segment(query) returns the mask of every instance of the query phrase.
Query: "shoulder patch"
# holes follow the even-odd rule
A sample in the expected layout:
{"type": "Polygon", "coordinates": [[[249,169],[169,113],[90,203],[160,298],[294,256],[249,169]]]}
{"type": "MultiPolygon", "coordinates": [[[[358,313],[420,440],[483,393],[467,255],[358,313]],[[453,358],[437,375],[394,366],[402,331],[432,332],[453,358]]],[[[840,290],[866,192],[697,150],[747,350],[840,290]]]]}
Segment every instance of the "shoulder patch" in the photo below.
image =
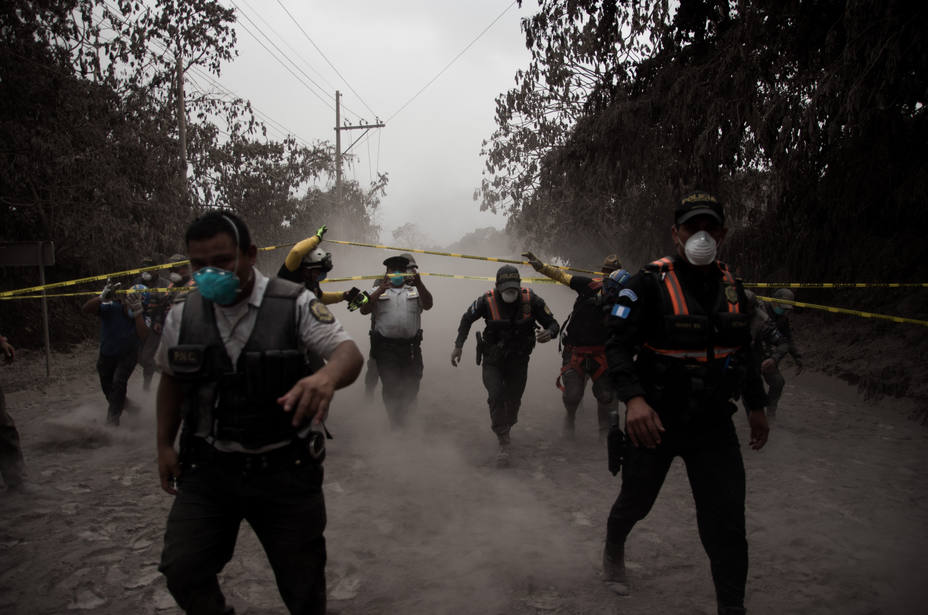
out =
{"type": "Polygon", "coordinates": [[[544,306],[544,310],[545,314],[550,315],[552,315],[552,313],[549,307],[548,307],[546,303],[544,306]]]}
{"type": "Polygon", "coordinates": [[[613,306],[611,311],[611,315],[618,318],[625,319],[630,315],[631,309],[627,306],[617,304],[613,306]]]}
{"type": "Polygon", "coordinates": [[[618,297],[628,297],[629,301],[633,302],[637,301],[638,297],[636,293],[632,290],[627,288],[621,290],[618,297]]]}
{"type": "Polygon", "coordinates": [[[322,302],[317,299],[312,299],[309,304],[309,308],[312,314],[317,321],[324,324],[329,324],[333,323],[335,319],[333,315],[327,307],[322,302]]]}

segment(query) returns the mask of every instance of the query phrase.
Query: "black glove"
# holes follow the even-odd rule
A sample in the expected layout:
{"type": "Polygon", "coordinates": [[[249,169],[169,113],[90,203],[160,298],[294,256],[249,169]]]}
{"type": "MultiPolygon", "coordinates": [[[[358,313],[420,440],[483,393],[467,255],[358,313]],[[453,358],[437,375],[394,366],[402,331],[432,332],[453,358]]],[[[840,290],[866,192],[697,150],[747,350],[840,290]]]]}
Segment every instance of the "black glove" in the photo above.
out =
{"type": "Polygon", "coordinates": [[[346,291],[344,297],[348,304],[348,310],[353,311],[357,310],[369,301],[369,296],[366,291],[362,291],[356,287],[352,287],[350,290],[346,291]]]}

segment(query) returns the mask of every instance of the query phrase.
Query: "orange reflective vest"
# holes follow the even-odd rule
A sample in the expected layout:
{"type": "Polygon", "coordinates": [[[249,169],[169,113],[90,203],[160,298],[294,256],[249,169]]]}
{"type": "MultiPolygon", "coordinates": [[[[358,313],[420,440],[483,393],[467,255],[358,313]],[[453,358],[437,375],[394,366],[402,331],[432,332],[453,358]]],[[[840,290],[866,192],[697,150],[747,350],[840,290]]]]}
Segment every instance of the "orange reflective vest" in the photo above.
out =
{"type": "Polygon", "coordinates": [[[734,277],[723,262],[716,261],[723,277],[719,297],[713,314],[707,314],[701,304],[687,294],[674,270],[672,258],[666,257],[651,263],[646,269],[657,274],[662,297],[664,320],[664,334],[644,344],[644,348],[660,356],[690,361],[703,362],[727,358],[750,342],[750,316],[743,311],[734,277]]]}

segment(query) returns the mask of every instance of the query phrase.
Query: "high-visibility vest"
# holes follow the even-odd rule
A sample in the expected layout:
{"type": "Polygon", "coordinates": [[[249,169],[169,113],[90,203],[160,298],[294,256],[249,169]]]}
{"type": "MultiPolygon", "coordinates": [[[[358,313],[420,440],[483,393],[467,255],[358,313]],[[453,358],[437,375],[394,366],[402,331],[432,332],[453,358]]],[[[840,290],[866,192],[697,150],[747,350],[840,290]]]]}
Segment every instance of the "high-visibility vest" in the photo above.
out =
{"type": "Polygon", "coordinates": [[[649,264],[647,270],[658,276],[658,283],[661,290],[664,333],[644,344],[644,348],[660,356],[689,361],[704,362],[727,358],[750,342],[750,317],[742,308],[735,280],[725,263],[715,261],[723,277],[714,313],[708,314],[700,303],[687,294],[676,273],[671,258],[665,257],[649,264]]]}

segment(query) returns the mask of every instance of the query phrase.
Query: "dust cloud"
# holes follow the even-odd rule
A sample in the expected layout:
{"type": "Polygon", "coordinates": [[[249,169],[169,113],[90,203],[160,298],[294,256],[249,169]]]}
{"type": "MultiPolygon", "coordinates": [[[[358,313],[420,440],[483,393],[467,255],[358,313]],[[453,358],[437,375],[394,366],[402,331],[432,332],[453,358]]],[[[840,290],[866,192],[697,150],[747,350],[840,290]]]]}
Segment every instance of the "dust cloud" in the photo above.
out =
{"type": "MultiPolygon", "coordinates": [[[[449,363],[460,315],[492,282],[424,276],[436,306],[423,315],[425,369],[416,410],[406,431],[390,431],[378,389],[368,402],[362,380],[336,394],[327,424],[336,439],[329,441],[326,474],[329,613],[344,615],[390,613],[582,614],[716,613],[708,562],[698,538],[691,494],[682,463],[674,463],[654,508],[630,535],[626,552],[633,596],[617,598],[598,580],[599,559],[608,511],[620,484],[607,473],[604,447],[597,441],[595,407],[589,391],[579,413],[576,441],[561,438],[563,407],[554,382],[561,364],[556,342],[535,346],[518,425],[513,428],[512,468],[495,468],[496,449],[471,333],[458,368],[449,363]]],[[[919,612],[928,600],[919,565],[926,547],[928,435],[905,421],[906,414],[886,401],[866,404],[851,390],[817,374],[788,379],[778,421],[763,452],[744,451],[747,480],[747,524],[751,558],[746,605],[752,613],[813,612],[825,614],[919,612]]],[[[0,496],[0,613],[54,614],[69,611],[109,614],[178,612],[157,568],[171,497],[160,491],[155,456],[154,393],[142,393],[139,369],[130,381],[129,396],[137,410],[125,415],[118,430],[104,428],[106,409],[94,368],[95,344],[53,358],[53,380],[45,384],[42,354],[24,351],[3,375],[8,408],[18,424],[34,493],[0,496]]],[[[221,584],[237,612],[249,615],[280,613],[284,609],[263,550],[250,528],[243,524],[234,556],[221,575],[221,584]]],[[[334,277],[383,273],[384,250],[333,245],[334,277]]],[[[415,254],[422,272],[493,276],[499,264],[415,254]]],[[[534,287],[562,322],[571,308],[575,294],[564,286],[540,284],[534,287]]],[[[369,319],[338,304],[331,308],[367,354],[369,319]]],[[[284,253],[261,253],[261,271],[275,274],[284,253]]],[[[326,284],[327,291],[370,286],[367,281],[326,284]]],[[[733,417],[742,443],[749,432],[742,412],[733,417]]]]}

